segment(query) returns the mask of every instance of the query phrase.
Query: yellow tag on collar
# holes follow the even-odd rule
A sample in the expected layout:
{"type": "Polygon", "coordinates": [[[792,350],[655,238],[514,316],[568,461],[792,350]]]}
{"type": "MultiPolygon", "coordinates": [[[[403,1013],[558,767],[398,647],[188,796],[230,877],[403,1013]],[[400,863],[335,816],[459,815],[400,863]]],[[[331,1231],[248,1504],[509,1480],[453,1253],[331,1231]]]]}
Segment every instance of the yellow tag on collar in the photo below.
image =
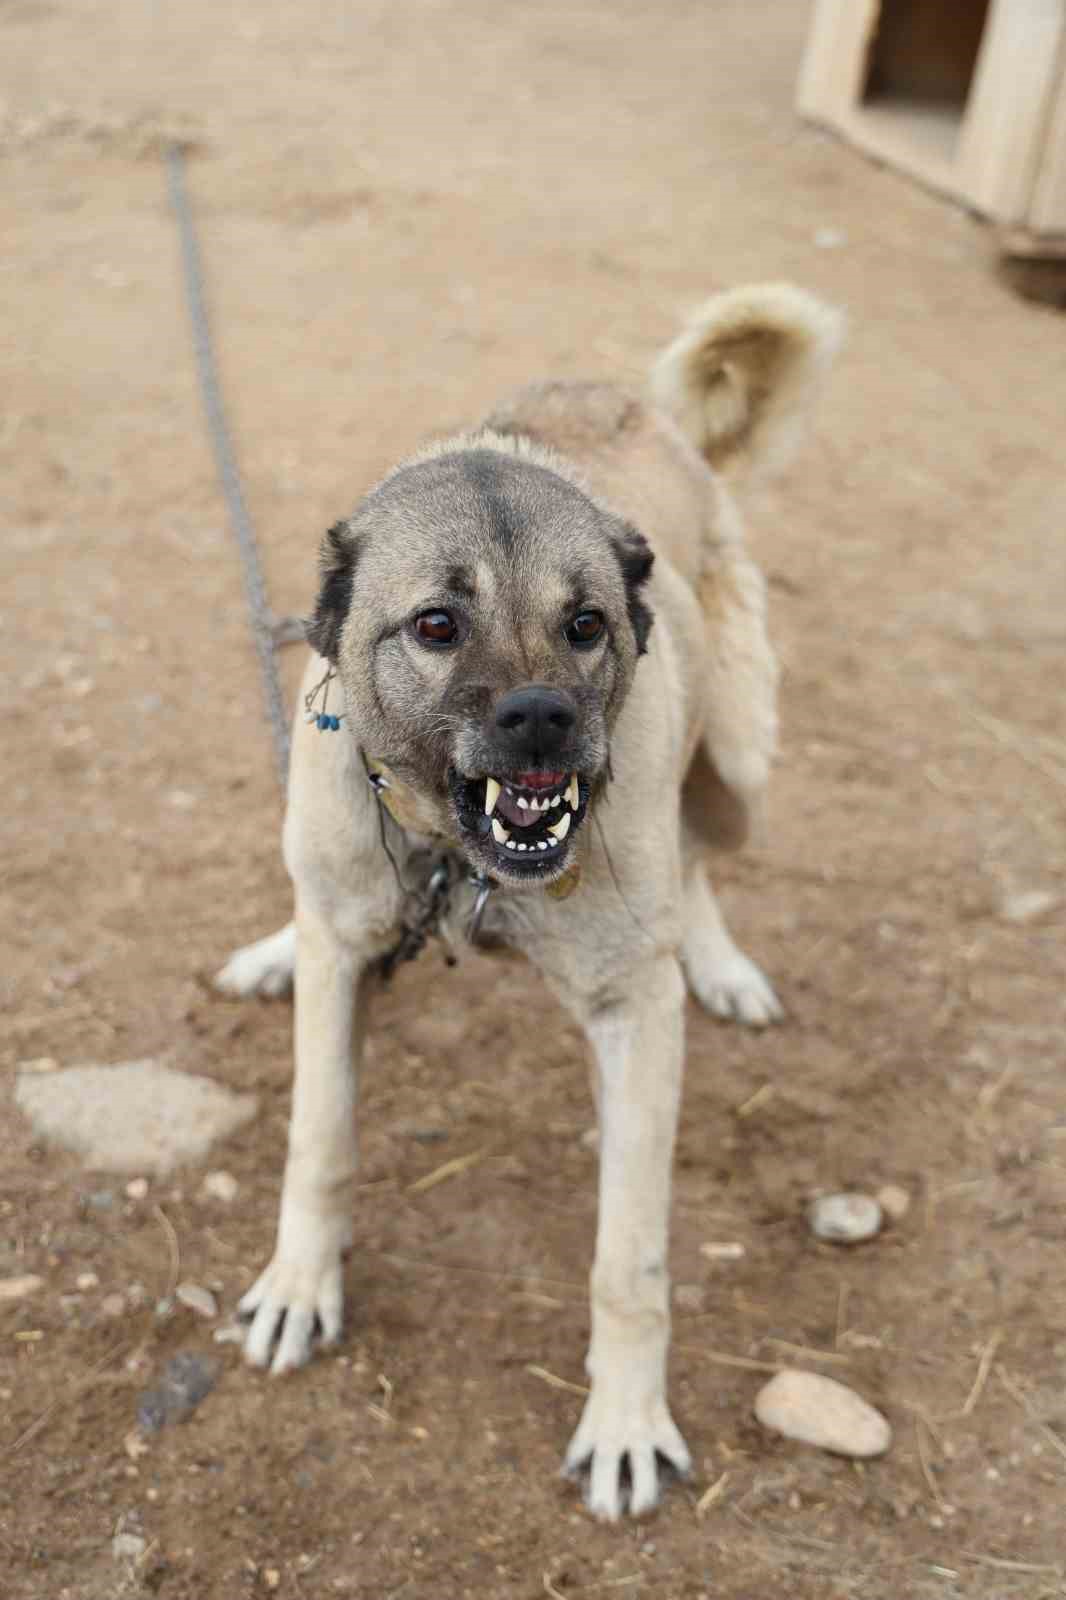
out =
{"type": "Polygon", "coordinates": [[[545,889],[546,894],[554,899],[562,900],[570,896],[579,885],[581,877],[581,868],[579,863],[574,863],[563,872],[558,879],[553,880],[545,889]]]}
{"type": "Polygon", "coordinates": [[[403,829],[426,836],[438,838],[447,837],[423,814],[420,799],[416,793],[396,779],[386,765],[376,758],[367,756],[365,760],[367,770],[372,779],[376,779],[374,786],[378,798],[395,822],[403,829]]]}

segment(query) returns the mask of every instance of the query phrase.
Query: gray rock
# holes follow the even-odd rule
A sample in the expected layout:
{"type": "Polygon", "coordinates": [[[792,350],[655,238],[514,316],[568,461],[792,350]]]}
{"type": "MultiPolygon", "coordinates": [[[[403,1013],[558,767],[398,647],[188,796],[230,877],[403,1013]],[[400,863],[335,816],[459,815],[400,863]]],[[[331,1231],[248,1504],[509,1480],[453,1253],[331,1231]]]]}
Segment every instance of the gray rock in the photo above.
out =
{"type": "Polygon", "coordinates": [[[881,1414],[853,1391],[835,1380],[815,1374],[793,1370],[785,1370],[775,1375],[760,1391],[755,1402],[755,1415],[762,1425],[791,1439],[848,1457],[867,1458],[878,1456],[888,1450],[892,1440],[892,1428],[881,1414]]]}
{"type": "Polygon", "coordinates": [[[192,1352],[180,1352],[167,1363],[158,1385],[142,1394],[138,1403],[137,1422],[145,1432],[154,1432],[171,1423],[185,1420],[213,1388],[217,1378],[217,1366],[192,1352]]]}
{"type": "Polygon", "coordinates": [[[872,1197],[859,1193],[842,1193],[820,1197],[813,1202],[809,1211],[809,1221],[812,1230],[819,1239],[836,1243],[856,1243],[872,1238],[880,1231],[883,1219],[880,1205],[872,1197]]]}
{"type": "MultiPolygon", "coordinates": [[[[161,1174],[180,1164],[201,1160],[213,1141],[226,1136],[253,1117],[257,1104],[254,1096],[237,1094],[214,1081],[175,1070],[151,1059],[110,1065],[84,1065],[43,1074],[19,1073],[16,1085],[15,1100],[37,1134],[82,1156],[88,1167],[107,1171],[161,1174]]],[[[88,1200],[101,1209],[103,1191],[88,1200]]]]}

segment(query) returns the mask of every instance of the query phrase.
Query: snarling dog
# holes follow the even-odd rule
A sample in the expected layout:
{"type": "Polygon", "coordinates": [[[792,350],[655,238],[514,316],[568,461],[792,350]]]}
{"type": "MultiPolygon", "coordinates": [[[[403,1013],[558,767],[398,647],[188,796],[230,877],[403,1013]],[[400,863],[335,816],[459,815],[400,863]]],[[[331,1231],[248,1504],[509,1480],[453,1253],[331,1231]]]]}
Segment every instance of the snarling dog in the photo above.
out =
{"type": "Polygon", "coordinates": [[[729,938],[706,875],[705,847],[742,843],[762,796],[775,743],[777,667],[765,631],[764,584],[744,545],[729,469],[772,458],[802,415],[838,341],[837,316],[797,289],[769,285],[715,297],[658,360],[647,399],[603,385],[551,383],[521,390],[476,429],[434,444],[396,468],[326,535],[303,694],[309,715],[296,722],[283,850],[295,888],[295,922],[234,956],[217,981],[231,993],[278,992],[295,976],[295,1085],[276,1254],[244,1299],[247,1360],[279,1374],[308,1360],[314,1340],[336,1341],[342,1324],[342,1255],[351,1243],[356,1057],[376,973],[417,946],[440,917],[464,928],[475,910],[483,931],[518,947],[584,1028],[593,1048],[600,1131],[599,1219],[591,1281],[590,1394],[564,1460],[568,1472],[585,1470],[590,1508],[609,1520],[656,1504],[664,1462],[683,1474],[690,1455],[666,1404],[665,1375],[669,1327],[667,1244],[671,1164],[681,1084],[685,984],[712,1013],[761,1027],[782,1014],[769,982],[729,938]]]}

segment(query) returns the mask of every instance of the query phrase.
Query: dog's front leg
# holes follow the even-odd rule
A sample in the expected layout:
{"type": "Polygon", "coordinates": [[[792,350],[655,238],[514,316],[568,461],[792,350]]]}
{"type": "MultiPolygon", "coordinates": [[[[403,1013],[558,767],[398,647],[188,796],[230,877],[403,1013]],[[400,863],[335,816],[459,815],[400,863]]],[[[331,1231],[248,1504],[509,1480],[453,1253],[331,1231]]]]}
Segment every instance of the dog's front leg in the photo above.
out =
{"type": "Polygon", "coordinates": [[[565,1469],[572,1474],[589,1466],[588,1504],[596,1515],[614,1521],[626,1507],[622,1471],[629,1466],[629,1512],[640,1515],[658,1503],[660,1456],[683,1474],[690,1467],[689,1453],[667,1407],[665,1384],[669,1323],[667,1252],[672,1154],[680,1099],[684,989],[678,962],[664,956],[626,979],[625,994],[583,1018],[597,1057],[600,1123],[599,1221],[591,1286],[591,1338],[587,1364],[592,1390],[566,1456],[565,1469]]]}
{"type": "Polygon", "coordinates": [[[295,1025],[295,1071],[288,1149],[275,1254],[270,1264],[240,1303],[241,1314],[252,1318],[245,1345],[246,1360],[279,1374],[307,1362],[316,1330],[326,1345],[339,1338],[343,1312],[342,1255],[351,1245],[353,1176],[357,1157],[354,1116],[358,1046],[361,1042],[364,956],[340,940],[324,918],[298,904],[296,922],[295,1025]]]}

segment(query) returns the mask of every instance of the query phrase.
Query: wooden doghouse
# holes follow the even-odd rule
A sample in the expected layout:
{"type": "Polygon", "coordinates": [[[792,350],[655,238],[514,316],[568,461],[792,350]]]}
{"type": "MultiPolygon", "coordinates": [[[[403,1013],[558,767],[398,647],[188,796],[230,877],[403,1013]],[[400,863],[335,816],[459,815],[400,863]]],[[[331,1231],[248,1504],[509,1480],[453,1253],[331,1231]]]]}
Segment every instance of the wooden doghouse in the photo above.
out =
{"type": "Polygon", "coordinates": [[[832,127],[859,148],[976,210],[1000,227],[1002,248],[1010,253],[1066,257],[1066,0],[816,0],[798,91],[800,114],[832,127]]]}

